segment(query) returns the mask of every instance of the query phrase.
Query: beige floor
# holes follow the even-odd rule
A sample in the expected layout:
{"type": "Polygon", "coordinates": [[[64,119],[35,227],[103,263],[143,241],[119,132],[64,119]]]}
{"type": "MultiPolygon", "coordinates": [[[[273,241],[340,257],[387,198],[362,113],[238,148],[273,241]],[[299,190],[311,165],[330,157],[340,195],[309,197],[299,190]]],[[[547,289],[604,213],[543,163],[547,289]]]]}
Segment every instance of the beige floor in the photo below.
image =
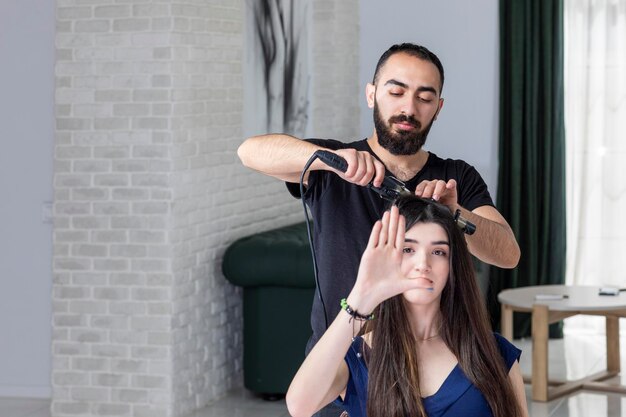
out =
{"type": "MultiPolygon", "coordinates": [[[[564,339],[549,341],[550,377],[574,379],[602,369],[605,359],[605,344],[602,336],[568,334],[564,339]]],[[[539,403],[528,400],[529,409],[531,417],[626,417],[626,396],[608,393],[588,392],[583,391],[546,403],[539,403]]],[[[242,389],[237,389],[207,407],[194,413],[190,417],[288,417],[284,401],[267,402],[242,389]]],[[[0,398],[0,417],[50,417],[48,400],[42,400],[0,398]]],[[[531,347],[530,340],[516,340],[515,344],[523,350],[521,361],[522,370],[526,373],[530,372],[531,347]]],[[[626,337],[621,337],[621,365],[626,368],[626,337]]],[[[622,376],[616,378],[614,382],[626,385],[626,371],[622,376]]],[[[530,387],[527,385],[527,396],[530,396],[530,387]]]]}

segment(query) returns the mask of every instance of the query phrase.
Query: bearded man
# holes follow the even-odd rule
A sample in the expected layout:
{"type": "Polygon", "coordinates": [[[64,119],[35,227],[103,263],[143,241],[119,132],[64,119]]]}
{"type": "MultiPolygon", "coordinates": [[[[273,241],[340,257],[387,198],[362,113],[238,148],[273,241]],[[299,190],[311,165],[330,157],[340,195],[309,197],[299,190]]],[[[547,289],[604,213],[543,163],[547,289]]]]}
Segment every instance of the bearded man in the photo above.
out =
{"type": "MultiPolygon", "coordinates": [[[[249,138],[239,147],[238,155],[245,166],[287,182],[288,189],[295,197],[303,198],[311,210],[314,224],[314,247],[316,252],[320,293],[324,302],[315,296],[311,316],[313,335],[307,347],[309,351],[341,309],[340,300],[349,294],[356,279],[360,258],[367,244],[370,230],[386,208],[385,201],[364,186],[370,183],[379,188],[386,173],[405,182],[407,188],[423,198],[433,198],[476,225],[476,233],[466,237],[471,253],[484,262],[504,268],[512,268],[517,265],[520,255],[519,247],[510,226],[494,206],[485,182],[475,168],[461,160],[443,159],[422,148],[432,125],[443,106],[442,90],[444,81],[443,66],[436,55],[423,46],[405,43],[390,47],[379,59],[372,82],[366,86],[367,104],[373,111],[375,129],[369,138],[351,143],[328,139],[312,139],[302,140],[286,135],[266,135],[249,138]],[[303,168],[313,153],[321,149],[329,150],[344,158],[348,166],[344,173],[336,170],[317,159],[304,177],[306,188],[302,197],[298,185],[303,168]]],[[[321,415],[339,415],[334,411],[325,414],[323,409],[321,415]]]]}

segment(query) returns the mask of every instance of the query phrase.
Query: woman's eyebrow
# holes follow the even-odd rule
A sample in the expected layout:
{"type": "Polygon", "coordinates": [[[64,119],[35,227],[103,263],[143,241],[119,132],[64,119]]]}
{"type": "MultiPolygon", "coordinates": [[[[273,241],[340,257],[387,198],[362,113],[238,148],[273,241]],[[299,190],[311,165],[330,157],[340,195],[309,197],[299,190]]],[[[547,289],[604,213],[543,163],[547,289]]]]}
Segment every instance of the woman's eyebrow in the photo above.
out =
{"type": "MultiPolygon", "coordinates": [[[[447,241],[432,241],[431,244],[434,245],[448,245],[449,247],[449,242],[447,241]]],[[[408,238],[405,238],[405,242],[411,243],[415,243],[415,244],[419,243],[417,240],[408,238]]]]}

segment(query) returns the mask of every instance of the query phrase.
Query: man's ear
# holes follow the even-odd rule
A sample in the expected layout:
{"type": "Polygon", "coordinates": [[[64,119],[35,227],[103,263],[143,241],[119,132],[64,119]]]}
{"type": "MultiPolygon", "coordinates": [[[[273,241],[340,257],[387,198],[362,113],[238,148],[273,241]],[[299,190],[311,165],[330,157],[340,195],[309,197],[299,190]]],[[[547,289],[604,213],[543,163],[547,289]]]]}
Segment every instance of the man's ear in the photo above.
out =
{"type": "Polygon", "coordinates": [[[440,98],[439,101],[438,108],[435,115],[433,120],[436,120],[440,112],[443,107],[444,103],[444,98],[440,98]]]}
{"type": "Polygon", "coordinates": [[[374,107],[375,99],[376,88],[374,84],[368,83],[366,86],[365,92],[366,96],[367,104],[370,109],[374,107]]]}

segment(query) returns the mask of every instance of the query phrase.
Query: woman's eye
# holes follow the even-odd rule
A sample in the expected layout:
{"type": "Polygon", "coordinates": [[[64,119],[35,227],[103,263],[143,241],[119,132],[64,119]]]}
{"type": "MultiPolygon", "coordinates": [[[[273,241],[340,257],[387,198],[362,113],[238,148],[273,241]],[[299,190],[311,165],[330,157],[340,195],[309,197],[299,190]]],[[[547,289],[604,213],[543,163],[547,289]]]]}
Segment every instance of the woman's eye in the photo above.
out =
{"type": "Polygon", "coordinates": [[[408,253],[412,253],[413,252],[411,248],[404,248],[403,251],[403,253],[408,254],[408,253]]]}
{"type": "Polygon", "coordinates": [[[436,250],[432,252],[434,253],[434,254],[438,256],[446,256],[446,252],[443,250],[436,250]]]}

